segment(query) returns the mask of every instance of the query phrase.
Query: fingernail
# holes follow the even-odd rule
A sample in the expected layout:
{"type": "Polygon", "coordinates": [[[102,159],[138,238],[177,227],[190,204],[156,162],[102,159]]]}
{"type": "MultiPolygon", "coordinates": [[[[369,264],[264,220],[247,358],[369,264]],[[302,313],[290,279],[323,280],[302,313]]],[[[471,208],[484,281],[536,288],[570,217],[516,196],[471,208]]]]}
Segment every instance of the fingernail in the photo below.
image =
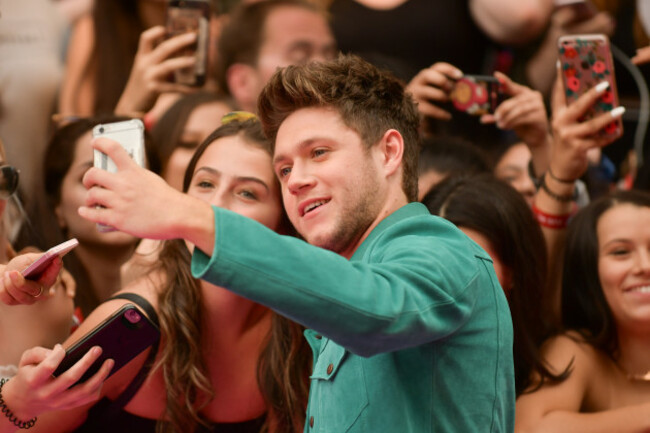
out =
{"type": "Polygon", "coordinates": [[[453,76],[454,74],[454,78],[459,79],[463,77],[463,75],[462,71],[458,70],[455,70],[453,76]]]}
{"type": "Polygon", "coordinates": [[[609,82],[608,81],[604,81],[595,86],[595,89],[597,93],[600,93],[606,90],[609,86],[609,82]]]}
{"type": "Polygon", "coordinates": [[[626,110],[624,106],[619,106],[610,111],[610,113],[613,118],[618,118],[622,116],[625,112],[626,110]]]}
{"type": "Polygon", "coordinates": [[[562,61],[558,60],[556,62],[556,69],[560,69],[561,67],[561,62],[562,61]]]}

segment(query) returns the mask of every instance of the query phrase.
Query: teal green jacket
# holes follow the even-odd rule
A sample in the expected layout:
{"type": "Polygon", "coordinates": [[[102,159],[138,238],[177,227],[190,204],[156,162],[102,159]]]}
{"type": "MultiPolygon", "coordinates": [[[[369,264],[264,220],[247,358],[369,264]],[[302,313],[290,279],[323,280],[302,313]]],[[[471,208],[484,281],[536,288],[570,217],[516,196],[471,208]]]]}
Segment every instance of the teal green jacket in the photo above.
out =
{"type": "Polygon", "coordinates": [[[194,275],[267,306],[309,328],[306,335],[315,353],[305,432],[332,433],[363,433],[512,432],[514,428],[514,372],[512,351],[513,337],[511,318],[504,294],[496,278],[489,256],[451,223],[431,215],[422,204],[412,203],[401,208],[383,220],[370,234],[350,260],[292,237],[280,236],[256,222],[223,209],[215,208],[215,247],[210,257],[197,249],[193,256],[192,271],[194,275]]]}

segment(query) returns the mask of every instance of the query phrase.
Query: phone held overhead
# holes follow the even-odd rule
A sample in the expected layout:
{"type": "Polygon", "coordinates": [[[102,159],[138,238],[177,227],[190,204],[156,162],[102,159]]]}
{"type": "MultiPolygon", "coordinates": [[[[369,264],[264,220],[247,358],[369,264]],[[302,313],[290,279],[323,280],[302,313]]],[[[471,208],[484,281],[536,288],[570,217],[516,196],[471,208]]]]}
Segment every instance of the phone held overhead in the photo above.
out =
{"type": "MultiPolygon", "coordinates": [[[[582,120],[588,120],[602,113],[609,112],[618,107],[619,105],[613,60],[608,37],[603,34],[588,34],[584,35],[568,35],[558,38],[558,52],[562,78],[567,104],[570,104],[590,89],[603,82],[607,82],[609,86],[596,103],[591,107],[582,120]]],[[[622,119],[619,117],[606,126],[601,132],[602,135],[612,137],[622,136],[623,130],[622,119]]]]}
{"type": "Polygon", "coordinates": [[[210,23],[210,2],[199,0],[172,0],[168,3],[167,12],[167,36],[171,37],[182,34],[193,32],[197,35],[196,42],[178,53],[179,56],[194,56],[196,60],[194,66],[179,69],[174,72],[174,79],[176,83],[199,87],[205,83],[206,79],[210,23]]]}

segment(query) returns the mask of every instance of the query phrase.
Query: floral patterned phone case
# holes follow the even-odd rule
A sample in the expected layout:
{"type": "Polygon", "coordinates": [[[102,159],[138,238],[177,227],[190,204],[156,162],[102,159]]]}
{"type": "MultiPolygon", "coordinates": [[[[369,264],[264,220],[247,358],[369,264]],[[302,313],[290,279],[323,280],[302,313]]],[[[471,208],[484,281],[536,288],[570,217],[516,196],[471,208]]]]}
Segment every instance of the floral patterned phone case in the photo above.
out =
{"type": "MultiPolygon", "coordinates": [[[[586,114],[582,120],[587,120],[619,106],[614,69],[609,40],[606,35],[599,34],[591,35],[569,35],[558,38],[559,59],[561,64],[561,70],[567,104],[572,103],[587,91],[603,81],[608,81],[610,85],[597,102],[586,114]]],[[[616,137],[621,136],[623,131],[622,120],[618,118],[606,126],[600,133],[605,136],[616,137]]]]}

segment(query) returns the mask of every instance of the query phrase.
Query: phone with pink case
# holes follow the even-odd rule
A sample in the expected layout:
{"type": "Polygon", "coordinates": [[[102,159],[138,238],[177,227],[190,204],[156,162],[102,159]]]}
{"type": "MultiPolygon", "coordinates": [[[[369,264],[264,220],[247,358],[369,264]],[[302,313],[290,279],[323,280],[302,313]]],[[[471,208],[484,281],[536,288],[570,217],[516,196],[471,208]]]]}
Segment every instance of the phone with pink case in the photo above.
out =
{"type": "MultiPolygon", "coordinates": [[[[558,38],[558,51],[562,77],[567,104],[570,104],[591,88],[604,81],[609,82],[609,87],[595,104],[591,107],[582,120],[588,120],[604,112],[608,112],[619,106],[614,69],[613,59],[611,54],[609,38],[603,34],[590,34],[588,35],[568,35],[558,38]]],[[[620,137],[624,129],[620,117],[606,126],[601,132],[602,135],[612,137],[620,137]]]]}

